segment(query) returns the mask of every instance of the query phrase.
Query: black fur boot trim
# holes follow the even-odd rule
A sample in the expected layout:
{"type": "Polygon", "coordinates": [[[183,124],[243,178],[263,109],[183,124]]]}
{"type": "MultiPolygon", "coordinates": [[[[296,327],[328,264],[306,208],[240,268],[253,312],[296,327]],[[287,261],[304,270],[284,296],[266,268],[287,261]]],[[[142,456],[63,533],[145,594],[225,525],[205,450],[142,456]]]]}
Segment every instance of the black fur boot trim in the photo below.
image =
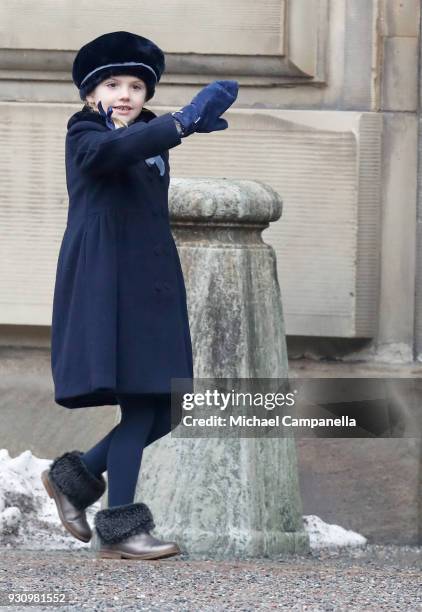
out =
{"type": "Polygon", "coordinates": [[[147,505],[141,502],[111,507],[98,511],[95,517],[95,526],[100,539],[103,544],[113,544],[121,542],[131,536],[141,533],[148,533],[155,528],[153,517],[151,512],[147,505]]]}
{"type": "Polygon", "coordinates": [[[106,487],[106,483],[102,475],[99,477],[91,472],[86,466],[80,458],[82,452],[75,450],[63,454],[55,459],[50,466],[49,477],[53,483],[69,500],[78,510],[84,510],[91,505],[101,497],[105,491],[106,487]]]}

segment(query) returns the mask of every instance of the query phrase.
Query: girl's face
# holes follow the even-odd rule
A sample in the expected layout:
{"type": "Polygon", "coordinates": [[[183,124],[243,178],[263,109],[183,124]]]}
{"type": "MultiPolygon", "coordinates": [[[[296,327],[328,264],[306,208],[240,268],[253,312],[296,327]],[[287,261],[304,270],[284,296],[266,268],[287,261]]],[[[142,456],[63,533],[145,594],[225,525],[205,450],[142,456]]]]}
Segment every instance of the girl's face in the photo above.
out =
{"type": "Polygon", "coordinates": [[[110,76],[100,83],[91,93],[86,96],[87,101],[96,106],[100,100],[105,113],[110,105],[113,107],[112,119],[114,117],[121,119],[128,124],[132,122],[138,117],[142,110],[147,93],[147,89],[144,81],[134,76],[126,75],[110,76]]]}

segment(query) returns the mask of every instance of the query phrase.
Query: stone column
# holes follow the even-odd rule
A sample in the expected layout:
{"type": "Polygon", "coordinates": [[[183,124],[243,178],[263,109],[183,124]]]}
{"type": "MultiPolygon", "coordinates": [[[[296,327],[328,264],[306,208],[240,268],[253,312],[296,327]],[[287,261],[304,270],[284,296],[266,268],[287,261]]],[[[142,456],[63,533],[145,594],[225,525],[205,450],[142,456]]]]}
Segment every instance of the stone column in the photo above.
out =
{"type": "MultiPolygon", "coordinates": [[[[288,371],[287,356],[280,291],[277,279],[275,254],[272,248],[263,242],[261,232],[281,216],[281,202],[276,192],[268,186],[253,180],[196,179],[172,179],[170,195],[172,227],[180,255],[186,282],[194,357],[194,378],[286,378],[288,371]]],[[[286,438],[177,438],[170,434],[145,449],[136,499],[149,505],[155,517],[157,537],[175,540],[193,556],[202,555],[217,558],[236,556],[269,556],[284,552],[308,550],[308,537],[303,530],[294,441],[286,438]]]]}

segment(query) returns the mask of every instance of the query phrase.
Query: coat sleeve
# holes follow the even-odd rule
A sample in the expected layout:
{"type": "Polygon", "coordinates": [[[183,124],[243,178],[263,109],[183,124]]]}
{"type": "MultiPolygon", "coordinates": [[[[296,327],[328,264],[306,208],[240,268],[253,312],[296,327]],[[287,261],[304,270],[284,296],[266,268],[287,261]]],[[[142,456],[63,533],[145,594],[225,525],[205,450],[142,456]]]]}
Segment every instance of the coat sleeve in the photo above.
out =
{"type": "Polygon", "coordinates": [[[82,170],[97,174],[112,172],[126,167],[156,155],[181,143],[181,138],[178,132],[173,116],[169,113],[153,119],[147,123],[143,122],[132,123],[129,127],[111,130],[91,121],[82,121],[75,124],[68,131],[67,136],[68,146],[77,167],[82,170]]]}

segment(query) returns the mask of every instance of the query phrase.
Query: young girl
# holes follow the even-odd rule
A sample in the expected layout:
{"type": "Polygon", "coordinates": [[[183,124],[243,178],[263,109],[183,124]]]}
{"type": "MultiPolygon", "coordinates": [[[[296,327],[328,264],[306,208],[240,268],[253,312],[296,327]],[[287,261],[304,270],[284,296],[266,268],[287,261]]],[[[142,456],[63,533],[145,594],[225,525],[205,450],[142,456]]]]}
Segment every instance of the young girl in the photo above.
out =
{"type": "Polygon", "coordinates": [[[83,46],[75,57],[72,75],[85,107],[70,118],[66,140],[66,173],[69,202],[67,223],[58,259],[52,318],[51,361],[56,403],[69,408],[120,404],[121,422],[86,453],[75,450],[57,457],[42,477],[47,492],[55,501],[61,521],[67,530],[82,541],[88,542],[92,535],[84,510],[102,496],[106,484],[102,474],[108,472],[108,507],[95,514],[95,525],[100,541],[99,557],[150,559],[179,554],[177,543],[160,541],[150,534],[155,525],[149,508],[143,503],[134,503],[134,495],[144,447],[171,431],[170,395],[172,378],[193,379],[192,352],[184,281],[177,249],[170,230],[168,204],[169,172],[168,149],[180,144],[183,138],[195,132],[210,132],[228,128],[227,121],[219,117],[236,99],[239,85],[234,81],[215,81],[201,90],[192,102],[178,111],[158,116],[142,106],[152,98],[165,67],[164,53],[151,40],[123,31],[103,35],[83,46]]]}

